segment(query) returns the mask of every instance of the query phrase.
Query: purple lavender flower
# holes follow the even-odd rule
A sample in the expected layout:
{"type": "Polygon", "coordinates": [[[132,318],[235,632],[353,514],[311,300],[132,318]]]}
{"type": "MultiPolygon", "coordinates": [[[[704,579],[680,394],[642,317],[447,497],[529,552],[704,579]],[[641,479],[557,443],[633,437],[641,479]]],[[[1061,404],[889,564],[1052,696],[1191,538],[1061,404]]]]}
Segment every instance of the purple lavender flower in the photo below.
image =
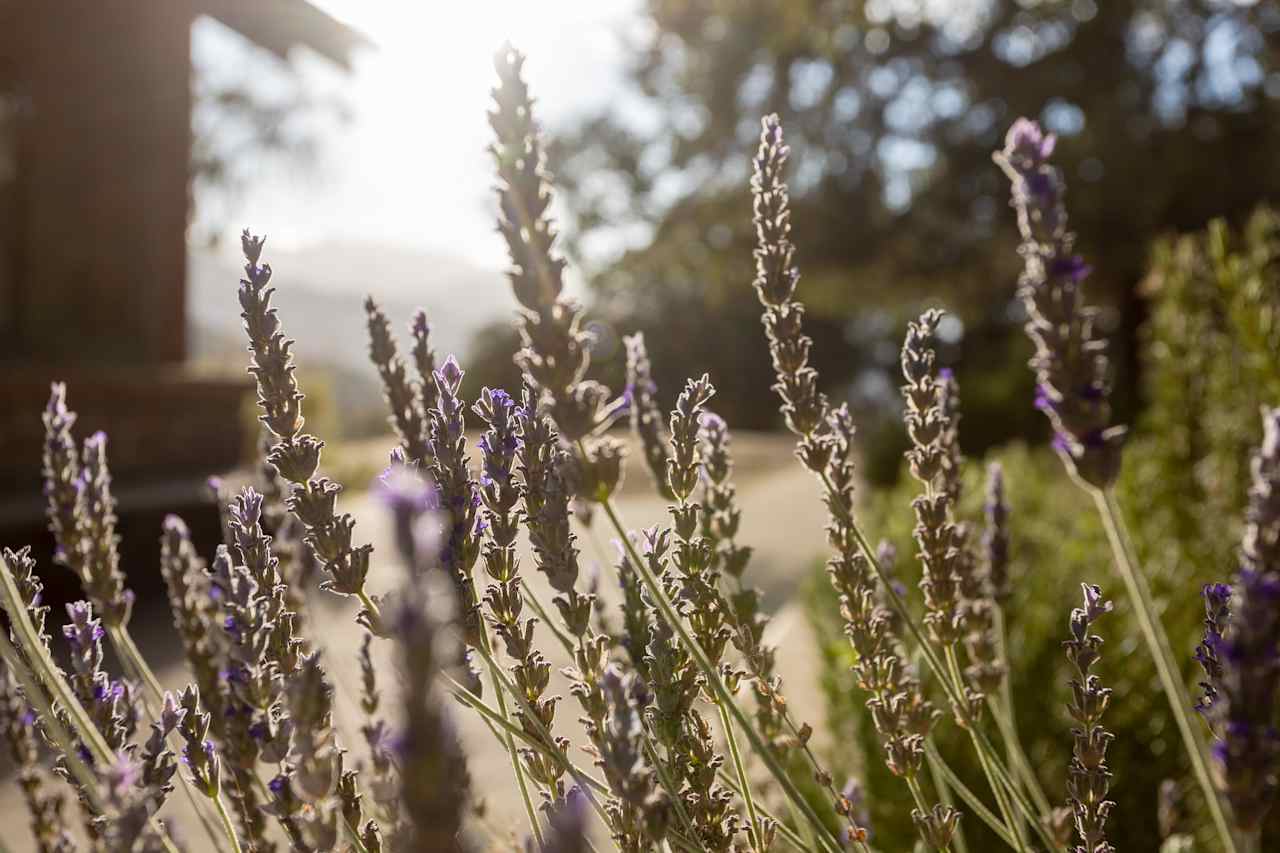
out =
{"type": "Polygon", "coordinates": [[[482,629],[472,572],[480,551],[480,540],[476,524],[480,502],[476,483],[472,477],[465,439],[465,405],[461,397],[461,385],[464,374],[452,354],[434,374],[438,405],[429,412],[430,424],[429,447],[434,459],[430,474],[438,488],[445,527],[440,563],[453,585],[468,646],[478,646],[482,629]]]}
{"type": "Polygon", "coordinates": [[[377,479],[373,493],[391,513],[397,549],[405,563],[416,571],[424,571],[435,558],[434,550],[418,549],[414,534],[419,526],[431,522],[425,518],[441,509],[440,494],[417,467],[409,464],[399,447],[392,452],[391,464],[377,479]]]}
{"type": "Polygon", "coordinates": [[[1224,649],[1224,634],[1230,619],[1230,605],[1232,590],[1229,585],[1221,583],[1205,584],[1202,590],[1206,613],[1204,639],[1196,648],[1195,658],[1205,671],[1206,680],[1201,682],[1202,694],[1196,703],[1196,710],[1209,718],[1218,699],[1223,672],[1220,654],[1224,649]]]}
{"type": "MultiPolygon", "coordinates": [[[[370,341],[370,356],[382,380],[384,396],[390,410],[389,421],[401,440],[401,448],[411,462],[420,465],[429,464],[430,454],[427,444],[428,435],[422,389],[423,383],[410,382],[403,360],[399,356],[388,318],[369,295],[364,302],[370,341]]],[[[424,338],[426,324],[424,315],[422,319],[424,338]]]]}
{"type": "Polygon", "coordinates": [[[470,849],[461,833],[464,806],[469,792],[469,779],[464,755],[446,705],[434,683],[445,664],[456,656],[444,627],[453,616],[451,588],[433,574],[409,579],[399,597],[400,605],[395,621],[404,677],[403,703],[404,729],[399,741],[400,790],[403,812],[409,823],[403,838],[411,849],[463,851],[470,849]]]}
{"type": "Polygon", "coordinates": [[[106,435],[99,431],[85,440],[82,457],[78,454],[71,430],[77,416],[66,407],[66,385],[54,382],[48,405],[43,416],[46,433],[44,456],[44,487],[50,528],[54,534],[56,559],[77,575],[87,596],[109,627],[127,624],[134,599],[133,593],[125,588],[117,550],[115,503],[106,457],[106,435]]]}
{"type": "Polygon", "coordinates": [[[645,460],[658,490],[667,501],[674,499],[669,488],[666,475],[668,454],[662,412],[657,401],[657,388],[651,377],[651,367],[643,334],[637,333],[624,339],[626,354],[627,388],[625,395],[633,431],[639,439],[645,460]]]}
{"type": "MultiPolygon", "coordinates": [[[[363,595],[372,545],[353,545],[354,519],[348,514],[337,514],[336,502],[342,486],[318,474],[323,441],[303,431],[302,395],[296,379],[292,353],[293,341],[285,336],[276,308],[272,307],[271,266],[259,262],[265,240],[244,230],[241,239],[246,277],[240,281],[239,294],[243,323],[252,356],[249,372],[255,376],[262,422],[277,440],[268,455],[268,461],[292,487],[288,508],[307,529],[304,541],[330,577],[320,587],[344,596],[363,595]]],[[[376,628],[377,614],[365,610],[359,619],[376,628]]]]}
{"type": "Polygon", "coordinates": [[[1206,638],[1196,653],[1209,676],[1201,705],[1218,738],[1213,750],[1219,765],[1219,779],[1238,826],[1247,834],[1257,833],[1280,792],[1280,733],[1276,730],[1280,702],[1280,408],[1263,410],[1263,441],[1252,461],[1252,481],[1248,496],[1241,556],[1242,560],[1229,610],[1225,591],[1219,584],[1206,588],[1206,638]]]}
{"type": "Polygon", "coordinates": [[[1103,727],[1101,719],[1109,706],[1112,690],[1103,687],[1100,679],[1089,672],[1099,658],[1102,638],[1089,632],[1093,624],[1101,615],[1112,611],[1112,603],[1102,598],[1100,587],[1082,583],[1084,606],[1072,611],[1070,617],[1070,639],[1063,643],[1075,671],[1071,684],[1073,698],[1067,709],[1079,726],[1073,730],[1074,749],[1069,768],[1068,786],[1069,802],[1074,814],[1076,829],[1082,843],[1078,850],[1090,853],[1111,853],[1114,849],[1105,839],[1105,824],[1114,803],[1106,799],[1109,790],[1111,774],[1106,762],[1106,750],[1114,736],[1103,727]]]}
{"type": "MultiPolygon", "coordinates": [[[[587,853],[591,848],[588,842],[587,822],[589,805],[586,796],[575,786],[568,792],[562,805],[555,809],[549,817],[549,828],[541,853],[587,853]]],[[[531,853],[538,848],[527,842],[526,849],[531,853]]]]}
{"type": "Polygon", "coordinates": [[[788,428],[798,436],[797,455],[809,470],[821,475],[830,453],[829,443],[822,439],[824,422],[829,412],[828,400],[818,389],[818,372],[808,363],[812,340],[803,331],[804,305],[794,297],[801,273],[794,261],[795,246],[791,239],[789,192],[783,173],[790,154],[778,116],[770,115],[762,119],[759,148],[754,161],[751,184],[756,242],[754,253],[756,274],[753,284],[764,310],[763,321],[777,380],[773,387],[782,399],[782,411],[788,428]]]}
{"type": "Polygon", "coordinates": [[[1069,228],[1063,197],[1066,188],[1060,171],[1048,162],[1056,141],[1052,134],[1044,134],[1036,123],[1020,117],[1009,130],[1004,148],[993,156],[1012,182],[1012,203],[1017,211],[1025,267],[1019,283],[1019,293],[1028,314],[1026,331],[1036,348],[1030,364],[1037,376],[1036,407],[1047,414],[1055,434],[1054,446],[1072,473],[1096,488],[1110,487],[1118,474],[1126,427],[1111,424],[1109,361],[1106,354],[1106,340],[1096,332],[1096,309],[1085,305],[1082,285],[1091,268],[1073,251],[1075,237],[1069,228]]]}
{"type": "Polygon", "coordinates": [[[67,605],[67,612],[71,622],[62,628],[71,651],[71,666],[70,681],[78,700],[84,705],[112,751],[123,749],[136,730],[139,712],[134,703],[133,689],[123,682],[114,680],[102,669],[103,653],[101,642],[105,633],[89,602],[79,601],[67,605]]]}

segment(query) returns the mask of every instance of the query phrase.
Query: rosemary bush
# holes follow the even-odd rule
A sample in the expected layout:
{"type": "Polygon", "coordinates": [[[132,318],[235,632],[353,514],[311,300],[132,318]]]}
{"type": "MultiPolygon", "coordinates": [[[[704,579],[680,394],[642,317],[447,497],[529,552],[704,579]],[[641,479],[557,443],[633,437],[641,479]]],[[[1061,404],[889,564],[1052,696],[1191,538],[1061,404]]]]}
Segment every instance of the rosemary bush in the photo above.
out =
{"type": "MultiPolygon", "coordinates": [[[[778,118],[765,117],[754,162],[755,292],[797,461],[820,481],[830,549],[828,605],[848,638],[853,692],[868,710],[867,765],[883,760],[891,785],[876,785],[873,816],[894,808],[915,841],[879,834],[861,798],[810,745],[814,729],[788,701],[740,529],[729,426],[715,414],[712,377],[690,377],[671,413],[659,411],[643,337],[628,340],[628,384],[619,394],[589,377],[592,344],[580,307],[565,296],[544,156],[519,53],[500,51],[491,121],[500,218],[519,317],[521,387],[463,395],[464,366],[433,351],[428,317],[415,315],[403,355],[390,322],[371,297],[365,305],[371,352],[397,438],[379,489],[394,523],[398,582],[378,589],[374,552],[323,466],[323,440],[306,428],[304,400],[262,237],[245,232],[238,296],[266,439],[256,483],[220,497],[225,540],[212,555],[198,554],[179,518],[164,523],[162,572],[192,681],[166,693],[129,635],[134,600],[119,562],[105,435],[77,441],[65,387],[55,385],[46,414],[45,492],[58,563],[77,574],[87,599],[68,608],[68,667],[56,663],[37,568],[25,551],[3,551],[0,596],[10,630],[1,636],[0,727],[13,749],[39,850],[176,851],[197,827],[178,828],[169,805],[180,787],[211,846],[228,851],[469,851],[486,845],[471,782],[454,715],[477,713],[510,757],[512,787],[528,818],[526,849],[560,853],[610,844],[624,851],[890,850],[912,843],[939,851],[985,849],[1109,851],[1115,801],[1134,755],[1110,748],[1117,719],[1094,624],[1117,601],[1130,612],[1172,720],[1166,746],[1187,756],[1186,785],[1201,790],[1204,844],[1232,851],[1257,851],[1277,787],[1276,708],[1280,581],[1280,409],[1265,409],[1245,476],[1238,570],[1204,589],[1203,692],[1194,703],[1179,669],[1195,642],[1169,639],[1120,507],[1127,427],[1112,421],[1106,342],[1084,297],[1088,266],[1074,248],[1051,137],[1020,119],[995,159],[1010,177],[1026,267],[1020,283],[1041,408],[1054,428],[1056,456],[1102,527],[1082,576],[1083,606],[1057,608],[1058,635],[1072,667],[1053,780],[1025,746],[1013,682],[1027,676],[1008,629],[1031,594],[1009,570],[1020,517],[1003,495],[1038,485],[1006,483],[993,471],[984,520],[966,516],[961,388],[934,360],[935,309],[911,325],[902,352],[913,528],[895,563],[920,563],[919,596],[895,576],[894,548],[875,546],[857,495],[856,426],[847,408],[827,400],[812,362],[786,182],[789,153],[778,118]],[[659,493],[669,501],[669,523],[631,531],[615,505],[626,445],[612,428],[629,419],[659,493]],[[574,517],[592,517],[616,535],[623,618],[605,620],[577,548],[574,517]],[[341,684],[342,663],[318,651],[319,622],[306,594],[312,586],[357,604],[359,683],[341,684]],[[336,691],[358,696],[363,718],[355,741],[335,724],[336,691]],[[558,644],[568,656],[569,698],[551,693],[548,650],[558,644]],[[125,665],[120,678],[103,671],[104,641],[125,665]],[[537,571],[555,593],[546,601],[526,581],[537,571]],[[571,751],[568,732],[581,725],[589,748],[571,751]],[[516,542],[527,534],[534,558],[522,564],[516,542]],[[42,767],[40,743],[52,754],[54,781],[42,767]],[[1108,756],[1125,755],[1114,784],[1108,756]]],[[[1274,344],[1270,322],[1253,329],[1264,352],[1274,344]]]]}

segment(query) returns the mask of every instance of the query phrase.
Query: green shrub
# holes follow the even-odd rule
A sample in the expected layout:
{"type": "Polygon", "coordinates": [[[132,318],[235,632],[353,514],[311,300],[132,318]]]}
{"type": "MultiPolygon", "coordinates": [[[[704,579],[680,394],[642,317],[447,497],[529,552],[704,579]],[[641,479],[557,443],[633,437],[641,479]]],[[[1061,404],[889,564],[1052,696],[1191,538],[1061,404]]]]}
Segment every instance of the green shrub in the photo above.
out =
{"type": "MultiPolygon", "coordinates": [[[[1228,579],[1235,570],[1250,448],[1259,443],[1258,411],[1263,402],[1280,400],[1280,251],[1280,218],[1262,209],[1239,232],[1218,221],[1201,233],[1162,240],[1155,248],[1145,290],[1151,303],[1143,349],[1145,409],[1127,449],[1119,491],[1144,566],[1189,685],[1201,675],[1191,656],[1202,630],[1203,606],[1195,592],[1203,583],[1228,579]]],[[[1002,463],[1011,513],[1013,595],[1006,607],[1009,647],[1015,650],[1012,690],[1023,743],[1051,800],[1065,802],[1065,768],[1072,746],[1067,710],[1069,666],[1060,646],[1066,634],[1066,615],[1078,600],[1080,582],[1099,583],[1115,600],[1117,609],[1098,674],[1116,692],[1107,723],[1117,736],[1109,751],[1117,813],[1127,818],[1111,822],[1109,839],[1120,850],[1153,850],[1158,788],[1164,779],[1188,779],[1187,763],[1151,661],[1118,580],[1097,515],[1050,449],[1008,445],[967,465],[960,516],[981,524],[985,462],[1002,463]]],[[[853,658],[825,572],[809,586],[808,601],[820,641],[833,743],[857,743],[859,750],[834,756],[833,764],[860,778],[867,789],[875,840],[882,849],[909,849],[916,834],[899,801],[902,789],[885,768],[875,733],[849,670],[853,658]]],[[[898,575],[912,590],[919,576],[911,535],[917,482],[902,475],[895,486],[864,495],[864,529],[898,546],[898,575]]],[[[939,750],[975,790],[983,790],[981,771],[963,733],[952,725],[936,728],[939,750]]],[[[971,850],[983,850],[998,844],[977,819],[965,825],[971,850]]],[[[1193,782],[1186,783],[1188,807],[1199,809],[1193,782]]]]}

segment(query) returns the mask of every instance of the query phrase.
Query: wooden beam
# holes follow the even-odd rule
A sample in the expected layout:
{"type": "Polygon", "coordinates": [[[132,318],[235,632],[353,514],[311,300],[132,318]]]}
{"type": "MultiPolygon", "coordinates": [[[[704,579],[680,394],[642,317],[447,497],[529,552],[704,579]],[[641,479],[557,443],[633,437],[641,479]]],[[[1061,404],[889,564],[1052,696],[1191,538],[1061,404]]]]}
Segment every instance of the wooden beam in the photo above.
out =
{"type": "Polygon", "coordinates": [[[207,14],[239,32],[250,40],[283,58],[287,58],[291,48],[304,45],[350,71],[353,52],[359,48],[373,46],[368,38],[305,0],[198,0],[193,12],[207,14]]]}

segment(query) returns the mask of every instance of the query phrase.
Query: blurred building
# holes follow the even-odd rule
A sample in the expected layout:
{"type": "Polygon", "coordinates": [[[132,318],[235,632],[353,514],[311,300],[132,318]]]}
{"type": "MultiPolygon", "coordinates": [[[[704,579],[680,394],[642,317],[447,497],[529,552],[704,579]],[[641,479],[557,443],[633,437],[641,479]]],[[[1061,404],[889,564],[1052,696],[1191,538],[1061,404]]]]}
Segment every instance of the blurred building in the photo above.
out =
{"type": "MultiPolygon", "coordinates": [[[[189,216],[192,137],[191,28],[197,16],[211,16],[283,59],[296,48],[308,48],[347,68],[363,37],[303,0],[0,0],[0,531],[5,545],[21,544],[14,531],[33,523],[39,532],[41,415],[53,379],[68,381],[70,405],[81,414],[77,434],[106,429],[122,514],[191,501],[207,475],[229,469],[247,457],[253,430],[245,409],[251,388],[247,375],[200,376],[187,367],[186,236],[189,216]]],[[[233,281],[228,282],[228,311],[234,310],[233,281]]],[[[153,545],[158,527],[145,537],[153,545]]]]}

